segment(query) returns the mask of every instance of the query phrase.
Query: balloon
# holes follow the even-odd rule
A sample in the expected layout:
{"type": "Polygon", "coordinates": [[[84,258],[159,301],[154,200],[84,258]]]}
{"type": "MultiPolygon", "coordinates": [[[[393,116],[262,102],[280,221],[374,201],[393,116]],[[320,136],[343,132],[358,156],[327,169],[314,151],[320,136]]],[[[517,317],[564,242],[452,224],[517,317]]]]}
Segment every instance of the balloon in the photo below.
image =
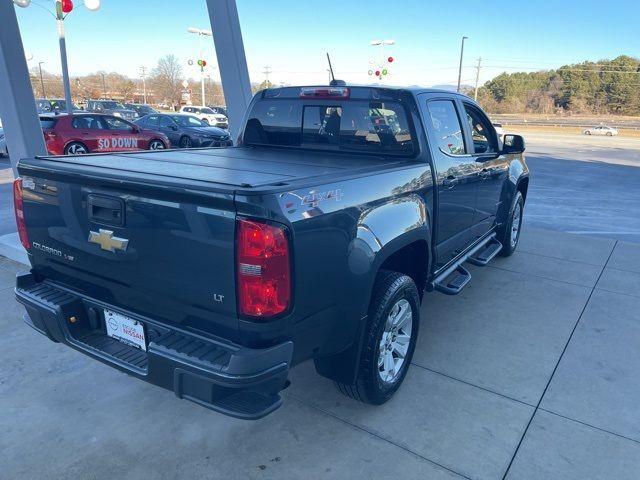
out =
{"type": "Polygon", "coordinates": [[[61,0],[61,6],[62,12],[66,14],[71,12],[73,9],[73,4],[72,0],[61,0]]]}
{"type": "Polygon", "coordinates": [[[25,8],[29,6],[31,2],[31,0],[13,0],[13,3],[18,6],[22,8],[25,8]]]}
{"type": "Polygon", "coordinates": [[[84,0],[84,4],[87,9],[91,11],[96,11],[100,8],[101,4],[101,0],[84,0]]]}
{"type": "Polygon", "coordinates": [[[391,63],[395,60],[394,59],[391,55],[390,58],[389,56],[387,60],[390,64],[391,63]]]}

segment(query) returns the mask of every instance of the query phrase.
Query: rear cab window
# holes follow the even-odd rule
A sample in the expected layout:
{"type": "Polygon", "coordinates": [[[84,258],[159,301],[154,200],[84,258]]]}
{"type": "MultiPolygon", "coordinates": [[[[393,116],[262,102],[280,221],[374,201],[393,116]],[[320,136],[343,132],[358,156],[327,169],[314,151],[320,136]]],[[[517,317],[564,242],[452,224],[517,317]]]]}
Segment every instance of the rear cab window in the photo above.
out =
{"type": "MultiPolygon", "coordinates": [[[[344,96],[339,95],[316,98],[301,98],[303,88],[283,88],[276,98],[269,98],[267,94],[253,105],[244,132],[244,143],[250,145],[263,145],[297,147],[309,149],[334,150],[391,155],[412,156],[417,152],[417,144],[405,105],[397,99],[371,98],[371,88],[354,88],[344,87],[345,92],[344,96]],[[361,90],[354,95],[354,90],[361,90]]],[[[326,87],[316,87],[318,89],[331,90],[326,87]]]]}

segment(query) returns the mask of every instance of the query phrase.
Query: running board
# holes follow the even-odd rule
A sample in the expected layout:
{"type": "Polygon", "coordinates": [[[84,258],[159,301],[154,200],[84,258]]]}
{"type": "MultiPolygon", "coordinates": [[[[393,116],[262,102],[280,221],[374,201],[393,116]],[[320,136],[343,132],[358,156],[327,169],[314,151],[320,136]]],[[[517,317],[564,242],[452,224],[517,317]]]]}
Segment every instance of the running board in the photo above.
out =
{"type": "Polygon", "coordinates": [[[461,265],[458,265],[454,271],[449,274],[449,275],[438,282],[434,282],[434,288],[435,290],[448,295],[455,295],[461,292],[471,279],[471,275],[469,271],[461,265]]]}
{"type": "Polygon", "coordinates": [[[494,237],[485,245],[485,249],[479,253],[473,256],[469,256],[466,260],[470,263],[477,266],[486,266],[490,261],[494,259],[504,246],[494,237]]]}
{"type": "Polygon", "coordinates": [[[467,261],[477,264],[474,260],[480,262],[487,258],[485,265],[499,252],[502,247],[501,243],[496,238],[495,233],[485,239],[462,256],[453,264],[441,273],[431,282],[427,284],[427,291],[435,290],[448,295],[455,295],[461,292],[471,279],[471,273],[462,265],[467,261]],[[475,255],[482,250],[480,255],[475,255]]]}

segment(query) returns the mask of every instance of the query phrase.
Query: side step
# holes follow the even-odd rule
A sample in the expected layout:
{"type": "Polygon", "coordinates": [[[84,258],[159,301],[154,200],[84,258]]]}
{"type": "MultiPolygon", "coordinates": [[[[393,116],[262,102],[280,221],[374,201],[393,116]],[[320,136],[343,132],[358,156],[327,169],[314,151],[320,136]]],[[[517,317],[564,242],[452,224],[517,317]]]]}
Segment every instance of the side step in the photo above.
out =
{"type": "Polygon", "coordinates": [[[479,266],[486,266],[501,250],[503,246],[500,241],[494,237],[486,244],[484,249],[478,253],[468,257],[466,261],[474,265],[479,266]]]}
{"type": "Polygon", "coordinates": [[[435,290],[448,295],[455,295],[461,292],[471,279],[471,275],[469,271],[461,265],[458,265],[455,270],[446,277],[439,281],[434,283],[434,288],[435,290]]]}
{"type": "Polygon", "coordinates": [[[458,259],[454,264],[450,266],[427,285],[427,290],[435,290],[448,295],[455,295],[461,292],[471,279],[471,273],[462,265],[467,261],[475,265],[484,266],[496,256],[502,248],[502,244],[496,239],[496,234],[493,233],[458,259]]]}

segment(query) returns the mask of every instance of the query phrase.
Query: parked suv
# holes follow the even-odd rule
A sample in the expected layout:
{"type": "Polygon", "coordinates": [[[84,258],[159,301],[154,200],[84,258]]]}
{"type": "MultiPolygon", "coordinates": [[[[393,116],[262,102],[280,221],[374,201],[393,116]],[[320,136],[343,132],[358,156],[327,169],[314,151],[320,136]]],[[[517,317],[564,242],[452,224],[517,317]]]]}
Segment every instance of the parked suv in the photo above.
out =
{"type": "Polygon", "coordinates": [[[138,118],[138,113],[134,110],[125,108],[123,104],[117,101],[109,100],[88,100],[87,111],[108,114],[123,118],[126,120],[132,121],[138,118]]]}
{"type": "Polygon", "coordinates": [[[226,116],[215,112],[209,107],[203,106],[183,106],[179,112],[192,114],[210,125],[226,129],[228,128],[228,120],[226,116]]]}

